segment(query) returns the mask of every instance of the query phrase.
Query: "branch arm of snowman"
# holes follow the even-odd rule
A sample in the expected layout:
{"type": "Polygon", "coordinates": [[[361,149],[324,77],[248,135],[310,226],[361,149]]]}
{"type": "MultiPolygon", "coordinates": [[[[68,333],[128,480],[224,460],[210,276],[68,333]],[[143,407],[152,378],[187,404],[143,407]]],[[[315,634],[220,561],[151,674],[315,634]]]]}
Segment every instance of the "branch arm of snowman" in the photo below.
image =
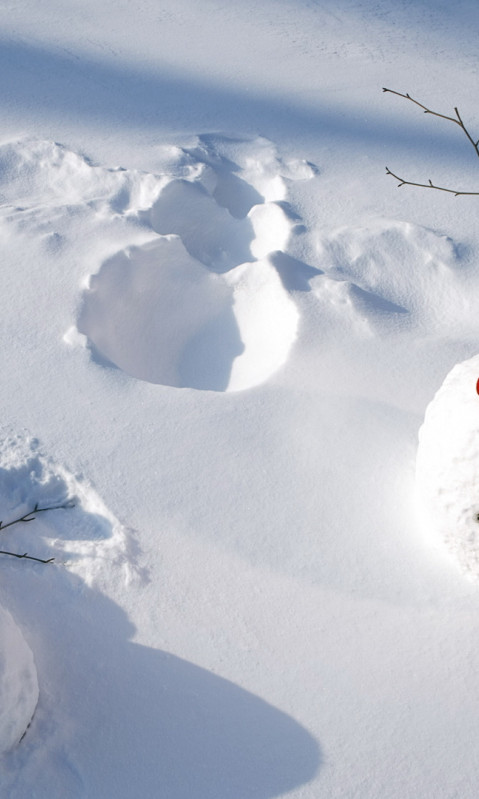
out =
{"type": "MultiPolygon", "coordinates": [[[[25,514],[5,524],[0,520],[0,534],[6,529],[18,523],[26,523],[35,520],[36,516],[40,513],[53,510],[65,509],[74,507],[74,502],[69,501],[58,505],[53,505],[42,508],[36,503],[33,509],[29,511],[25,514]]],[[[20,554],[8,551],[0,550],[0,554],[15,557],[21,559],[26,559],[42,563],[51,563],[55,558],[43,559],[31,556],[26,553],[20,554]]]]}
{"type": "MultiPolygon", "coordinates": [[[[461,116],[457,107],[454,108],[455,116],[448,116],[432,110],[428,108],[423,104],[411,97],[408,93],[404,94],[387,88],[383,88],[383,92],[391,93],[406,99],[423,109],[424,113],[429,114],[454,123],[460,127],[473,147],[479,158],[479,138],[476,142],[465,126],[461,116]]],[[[386,173],[399,181],[398,186],[409,185],[451,193],[457,196],[470,195],[479,196],[479,191],[465,191],[453,189],[436,185],[429,179],[427,183],[422,183],[410,181],[403,178],[394,173],[386,166],[386,173]]]]}

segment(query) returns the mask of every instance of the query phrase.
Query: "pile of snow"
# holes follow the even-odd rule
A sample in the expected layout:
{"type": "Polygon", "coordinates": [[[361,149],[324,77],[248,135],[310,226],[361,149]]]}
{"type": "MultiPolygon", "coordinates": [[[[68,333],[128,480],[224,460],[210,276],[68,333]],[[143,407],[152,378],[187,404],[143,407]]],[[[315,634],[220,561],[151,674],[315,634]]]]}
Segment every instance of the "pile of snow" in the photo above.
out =
{"type": "Polygon", "coordinates": [[[0,607],[0,755],[5,753],[18,743],[25,732],[31,720],[37,704],[39,693],[36,669],[32,653],[20,630],[9,613],[4,609],[0,607]]]}
{"type": "Polygon", "coordinates": [[[479,397],[476,391],[476,385],[479,375],[479,355],[453,367],[427,409],[424,423],[420,430],[416,472],[416,484],[419,509],[424,520],[434,534],[442,539],[455,556],[463,569],[475,576],[479,576],[479,397]]]}

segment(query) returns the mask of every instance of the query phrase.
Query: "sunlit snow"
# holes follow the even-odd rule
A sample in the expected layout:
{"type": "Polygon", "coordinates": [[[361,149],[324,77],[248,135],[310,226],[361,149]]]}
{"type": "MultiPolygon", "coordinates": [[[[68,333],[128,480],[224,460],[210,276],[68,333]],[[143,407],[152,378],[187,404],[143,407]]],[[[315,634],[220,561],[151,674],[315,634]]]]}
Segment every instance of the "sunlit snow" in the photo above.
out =
{"type": "Polygon", "coordinates": [[[3,551],[39,560],[0,555],[0,797],[7,799],[320,799],[475,799],[478,781],[479,621],[479,448],[479,269],[478,198],[397,184],[385,167],[408,181],[478,192],[477,49],[479,14],[475,1],[309,0],[201,0],[74,0],[0,4],[0,178],[2,434],[0,438],[0,530],[3,551]],[[459,109],[471,138],[459,127],[381,89],[387,85],[447,117],[459,109]]]}

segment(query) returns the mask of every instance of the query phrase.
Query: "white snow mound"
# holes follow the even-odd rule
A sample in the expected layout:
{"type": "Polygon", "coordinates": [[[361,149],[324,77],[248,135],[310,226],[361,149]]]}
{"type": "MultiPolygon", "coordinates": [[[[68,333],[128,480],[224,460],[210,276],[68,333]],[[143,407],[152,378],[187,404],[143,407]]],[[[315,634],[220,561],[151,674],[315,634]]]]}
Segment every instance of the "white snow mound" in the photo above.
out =
{"type": "Polygon", "coordinates": [[[476,383],[479,376],[479,354],[473,358],[454,367],[426,410],[425,420],[420,430],[416,470],[416,484],[418,507],[423,520],[436,535],[440,537],[455,556],[464,570],[475,576],[479,576],[479,399],[476,390],[476,383]]]}
{"type": "Polygon", "coordinates": [[[36,669],[32,653],[20,630],[6,610],[0,608],[0,754],[4,754],[20,741],[31,720],[37,704],[39,692],[36,669]]]}

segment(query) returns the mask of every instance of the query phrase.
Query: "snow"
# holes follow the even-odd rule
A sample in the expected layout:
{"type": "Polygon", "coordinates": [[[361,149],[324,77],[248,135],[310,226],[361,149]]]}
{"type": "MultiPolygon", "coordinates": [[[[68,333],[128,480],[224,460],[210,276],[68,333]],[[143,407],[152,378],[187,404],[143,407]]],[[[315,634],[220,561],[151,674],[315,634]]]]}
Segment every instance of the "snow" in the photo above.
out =
{"type": "Polygon", "coordinates": [[[0,181],[2,434],[0,438],[0,517],[5,524],[37,508],[57,507],[3,530],[2,549],[48,560],[48,564],[1,556],[0,607],[6,628],[0,642],[2,716],[0,794],[11,799],[90,799],[144,797],[175,799],[317,799],[475,798],[479,639],[475,487],[479,312],[477,199],[395,185],[385,166],[407,180],[478,189],[473,148],[459,128],[382,89],[407,92],[442,114],[458,106],[472,135],[479,135],[475,98],[479,15],[474,1],[284,0],[227,4],[214,0],[73,0],[0,4],[0,181]]]}

